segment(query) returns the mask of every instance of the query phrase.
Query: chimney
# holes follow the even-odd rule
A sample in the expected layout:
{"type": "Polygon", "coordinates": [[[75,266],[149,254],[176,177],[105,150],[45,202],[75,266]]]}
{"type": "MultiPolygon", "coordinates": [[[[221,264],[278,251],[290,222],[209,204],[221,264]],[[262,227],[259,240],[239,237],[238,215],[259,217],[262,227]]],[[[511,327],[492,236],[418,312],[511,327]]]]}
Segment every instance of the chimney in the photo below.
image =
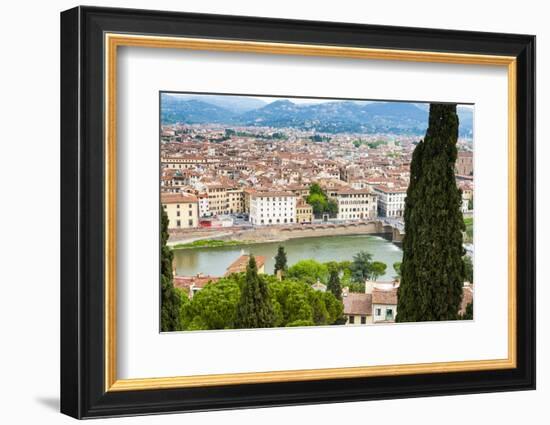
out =
{"type": "Polygon", "coordinates": [[[375,284],[375,282],[370,280],[366,280],[365,283],[365,293],[368,294],[372,294],[375,284]]]}

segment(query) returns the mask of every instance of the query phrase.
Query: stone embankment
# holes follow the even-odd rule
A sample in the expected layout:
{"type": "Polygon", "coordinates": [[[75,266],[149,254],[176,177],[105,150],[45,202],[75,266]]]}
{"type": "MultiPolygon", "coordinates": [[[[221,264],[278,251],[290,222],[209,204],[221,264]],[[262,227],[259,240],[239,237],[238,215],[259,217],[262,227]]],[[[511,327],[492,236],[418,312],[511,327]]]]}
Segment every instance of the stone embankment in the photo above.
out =
{"type": "Polygon", "coordinates": [[[290,239],[327,236],[362,234],[391,234],[393,242],[401,242],[403,235],[401,231],[381,221],[363,221],[359,222],[309,224],[305,225],[279,226],[251,227],[233,227],[212,229],[180,230],[174,230],[170,231],[169,245],[194,242],[199,240],[214,239],[229,241],[255,242],[259,243],[263,242],[282,241],[290,239]]]}

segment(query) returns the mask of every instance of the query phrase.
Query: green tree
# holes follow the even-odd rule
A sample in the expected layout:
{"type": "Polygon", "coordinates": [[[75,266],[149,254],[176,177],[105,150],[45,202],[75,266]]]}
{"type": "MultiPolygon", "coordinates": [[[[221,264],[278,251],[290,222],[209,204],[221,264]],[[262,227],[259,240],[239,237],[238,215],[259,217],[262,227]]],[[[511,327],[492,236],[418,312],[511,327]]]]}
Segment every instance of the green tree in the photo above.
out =
{"type": "Polygon", "coordinates": [[[330,272],[329,280],[328,281],[327,290],[335,296],[338,300],[342,300],[342,291],[340,279],[339,275],[339,271],[337,269],[333,268],[330,272]]]}
{"type": "Polygon", "coordinates": [[[328,198],[326,194],[322,189],[319,184],[313,183],[310,187],[309,195],[306,200],[308,204],[312,206],[314,216],[317,218],[321,218],[324,214],[328,214],[331,217],[335,217],[338,212],[338,208],[337,203],[333,200],[328,198]]]}
{"type": "Polygon", "coordinates": [[[343,304],[332,293],[317,291],[311,288],[312,287],[303,281],[288,280],[278,281],[274,280],[270,285],[273,306],[276,313],[276,325],[281,327],[294,326],[330,325],[338,323],[343,316],[343,304]]]}
{"type": "Polygon", "coordinates": [[[353,256],[353,260],[350,266],[351,273],[352,275],[352,279],[357,282],[363,282],[367,279],[370,278],[372,262],[372,255],[365,251],[361,251],[353,256]]]}
{"type": "Polygon", "coordinates": [[[376,281],[380,276],[384,275],[387,268],[386,264],[382,262],[375,261],[371,263],[370,269],[370,273],[369,278],[374,281],[376,281]]]}
{"type": "Polygon", "coordinates": [[[191,301],[184,305],[182,309],[182,328],[186,330],[199,330],[230,329],[234,328],[234,324],[236,317],[237,308],[240,298],[240,285],[244,279],[244,275],[240,274],[221,279],[217,282],[210,282],[194,295],[191,301]]]}
{"type": "Polygon", "coordinates": [[[160,209],[161,219],[160,227],[161,239],[161,321],[161,332],[167,332],[180,330],[180,311],[182,304],[182,299],[173,284],[173,273],[172,269],[173,253],[167,245],[169,235],[168,230],[168,217],[161,205],[160,209]]]}
{"type": "Polygon", "coordinates": [[[397,274],[396,278],[401,278],[401,262],[396,262],[392,264],[395,271],[397,274]]]}
{"type": "Polygon", "coordinates": [[[286,275],[289,279],[293,279],[306,282],[311,285],[317,282],[318,280],[326,284],[328,277],[328,267],[326,264],[320,263],[312,259],[308,259],[299,261],[292,266],[288,268],[286,275]]]}
{"type": "Polygon", "coordinates": [[[465,312],[459,316],[459,319],[462,320],[473,320],[473,302],[471,302],[466,305],[466,307],[465,312]]]}
{"type": "Polygon", "coordinates": [[[273,327],[275,323],[275,317],[266,281],[258,274],[256,261],[253,255],[250,255],[250,259],[246,269],[246,274],[241,291],[241,295],[237,310],[235,323],[235,327],[240,329],[253,328],[262,328],[273,327]]]}
{"type": "Polygon", "coordinates": [[[326,203],[325,212],[329,214],[329,217],[336,217],[338,213],[338,206],[335,200],[331,199],[328,199],[326,203]]]}
{"type": "Polygon", "coordinates": [[[316,194],[323,195],[324,197],[324,193],[322,189],[318,183],[313,183],[310,187],[310,195],[316,194]]]}
{"type": "Polygon", "coordinates": [[[365,293],[365,283],[364,281],[362,282],[353,281],[349,283],[348,288],[350,293],[365,293]]]}
{"type": "Polygon", "coordinates": [[[474,282],[473,269],[473,265],[472,260],[470,256],[467,255],[463,257],[464,265],[464,280],[472,283],[474,282]]]}
{"type": "Polygon", "coordinates": [[[287,258],[285,250],[283,246],[279,246],[278,249],[277,254],[275,258],[275,263],[274,274],[276,275],[279,270],[283,273],[286,272],[287,268],[287,258]]]}
{"type": "Polygon", "coordinates": [[[323,194],[313,193],[308,196],[307,201],[312,207],[313,213],[316,218],[320,218],[328,207],[328,204],[323,194]]]}
{"type": "Polygon", "coordinates": [[[405,234],[403,242],[403,259],[401,267],[402,278],[398,293],[397,322],[408,322],[457,319],[462,296],[462,288],[464,280],[462,233],[465,227],[460,207],[461,197],[455,181],[454,167],[457,155],[458,119],[455,104],[430,104],[429,124],[425,138],[415,147],[410,168],[410,181],[405,202],[405,234]]]}

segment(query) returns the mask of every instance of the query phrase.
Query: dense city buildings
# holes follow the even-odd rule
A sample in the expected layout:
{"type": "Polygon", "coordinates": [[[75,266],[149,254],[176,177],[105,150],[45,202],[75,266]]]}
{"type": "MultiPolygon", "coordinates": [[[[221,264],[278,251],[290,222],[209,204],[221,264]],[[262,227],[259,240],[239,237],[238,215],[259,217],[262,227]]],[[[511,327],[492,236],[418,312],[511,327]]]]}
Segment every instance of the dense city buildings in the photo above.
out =
{"type": "MultiPolygon", "coordinates": [[[[412,153],[418,141],[416,137],[408,135],[339,133],[329,134],[293,128],[249,127],[234,127],[212,124],[192,125],[172,124],[163,126],[161,132],[161,182],[162,202],[169,213],[170,229],[179,229],[215,227],[295,225],[300,226],[323,221],[338,222],[362,221],[382,218],[402,220],[403,215],[412,153]],[[310,199],[310,189],[313,184],[319,185],[326,197],[326,201],[337,205],[334,210],[319,213],[310,199]],[[164,197],[169,194],[187,197],[185,209],[191,204],[192,216],[183,217],[173,200],[178,197],[164,197]]],[[[458,144],[460,149],[456,165],[457,183],[463,194],[462,210],[466,213],[473,209],[473,159],[471,142],[461,139],[458,144]]]]}
{"type": "Polygon", "coordinates": [[[464,152],[459,152],[455,165],[455,174],[462,176],[473,176],[473,152],[468,152],[462,151],[464,152]]]}

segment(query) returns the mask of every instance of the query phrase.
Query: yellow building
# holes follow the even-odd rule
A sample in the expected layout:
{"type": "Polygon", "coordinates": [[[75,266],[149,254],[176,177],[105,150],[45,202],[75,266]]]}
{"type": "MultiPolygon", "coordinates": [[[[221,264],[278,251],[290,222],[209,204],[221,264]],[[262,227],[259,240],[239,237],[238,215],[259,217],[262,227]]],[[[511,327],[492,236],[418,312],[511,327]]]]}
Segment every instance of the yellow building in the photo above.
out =
{"type": "Polygon", "coordinates": [[[313,220],[313,210],[312,206],[306,203],[303,199],[299,199],[296,208],[296,223],[311,223],[313,220]]]}
{"type": "Polygon", "coordinates": [[[185,193],[179,193],[175,194],[169,193],[161,193],[161,203],[164,210],[168,216],[169,222],[168,229],[180,229],[195,228],[199,226],[198,198],[193,195],[185,193]]]}
{"type": "Polygon", "coordinates": [[[243,189],[236,187],[216,183],[214,184],[207,184],[205,191],[208,196],[209,208],[210,212],[214,215],[236,214],[244,212],[245,208],[244,195],[243,189]]]}

